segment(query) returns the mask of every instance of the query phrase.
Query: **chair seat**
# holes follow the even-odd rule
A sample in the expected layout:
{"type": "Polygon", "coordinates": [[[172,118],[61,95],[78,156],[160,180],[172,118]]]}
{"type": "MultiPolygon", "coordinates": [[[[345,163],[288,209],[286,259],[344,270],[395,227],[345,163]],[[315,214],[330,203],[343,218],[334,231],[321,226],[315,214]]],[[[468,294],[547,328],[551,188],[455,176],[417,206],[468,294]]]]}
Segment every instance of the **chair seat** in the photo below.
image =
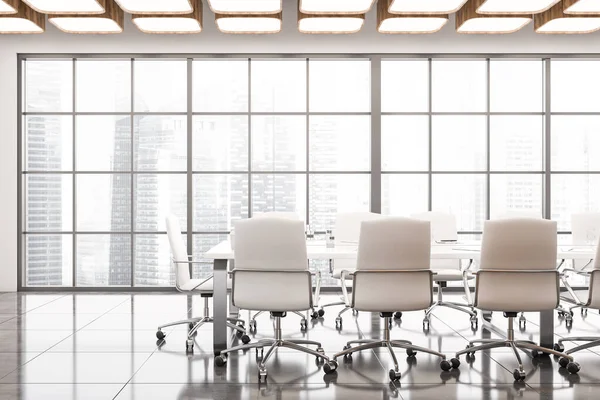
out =
{"type": "MultiPolygon", "coordinates": [[[[434,270],[433,280],[437,282],[442,281],[446,282],[449,281],[462,281],[463,277],[462,271],[455,269],[441,269],[439,270],[434,270]]],[[[470,280],[474,279],[475,276],[469,272],[467,275],[467,279],[470,280]]]]}
{"type": "MultiPolygon", "coordinates": [[[[192,279],[180,287],[180,290],[185,291],[189,291],[210,293],[213,292],[213,279],[211,279],[199,286],[198,286],[204,279],[192,279]],[[197,286],[199,287],[195,288],[197,286]]],[[[232,285],[232,280],[228,278],[227,283],[227,289],[231,291],[232,285]]]]}

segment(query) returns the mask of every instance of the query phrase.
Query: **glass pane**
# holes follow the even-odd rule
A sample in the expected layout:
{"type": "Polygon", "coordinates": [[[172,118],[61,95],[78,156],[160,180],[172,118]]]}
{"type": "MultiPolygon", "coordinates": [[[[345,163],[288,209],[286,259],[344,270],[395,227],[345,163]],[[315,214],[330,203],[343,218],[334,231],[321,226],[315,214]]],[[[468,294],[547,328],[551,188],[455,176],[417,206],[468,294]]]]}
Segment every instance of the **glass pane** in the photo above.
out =
{"type": "Polygon", "coordinates": [[[134,185],[135,231],[166,231],[166,225],[165,220],[167,216],[172,214],[178,216],[181,228],[186,229],[187,224],[186,220],[187,202],[187,179],[185,174],[172,175],[172,174],[139,174],[135,176],[134,185]]]}
{"type": "Polygon", "coordinates": [[[541,171],[543,168],[543,145],[544,125],[543,116],[490,116],[490,145],[491,169],[501,171],[541,171]]]}
{"type": "Polygon", "coordinates": [[[422,174],[384,174],[382,177],[382,214],[388,215],[405,216],[410,216],[413,214],[423,212],[428,210],[428,202],[429,180],[428,175],[422,174]]]}
{"type": "Polygon", "coordinates": [[[213,174],[211,175],[194,175],[193,195],[194,197],[194,231],[225,231],[230,230],[233,220],[248,217],[248,175],[244,174],[235,174],[219,175],[213,174]]]}
{"type": "Polygon", "coordinates": [[[337,213],[342,212],[370,211],[370,178],[369,174],[346,174],[342,175],[334,174],[314,174],[309,176],[309,193],[310,197],[309,206],[309,222],[314,229],[319,231],[323,231],[327,229],[333,229],[337,213]]]}
{"type": "Polygon", "coordinates": [[[25,162],[24,169],[31,171],[70,171],[73,167],[72,158],[73,146],[73,121],[71,116],[28,116],[24,118],[25,128],[25,162]]]}
{"type": "Polygon", "coordinates": [[[306,171],[306,116],[252,116],[252,156],[253,170],[266,171],[306,171]]]}
{"type": "Polygon", "coordinates": [[[486,111],[486,62],[483,60],[469,61],[449,60],[432,60],[432,89],[433,111],[438,112],[481,112],[486,111]]]}
{"type": "Polygon", "coordinates": [[[371,125],[370,116],[310,116],[310,171],[370,171],[370,133],[371,125]]]}
{"type": "Polygon", "coordinates": [[[72,231],[73,227],[73,179],[72,175],[65,175],[43,174],[37,175],[33,174],[29,174],[25,176],[26,203],[25,201],[26,223],[26,231],[48,231],[52,232],[63,231],[72,231]]]}
{"type": "Polygon", "coordinates": [[[223,234],[195,234],[193,237],[193,254],[199,258],[200,263],[193,265],[193,277],[199,279],[206,278],[212,275],[213,271],[213,260],[205,259],[201,258],[202,255],[221,242],[227,240],[229,235],[223,234]]]}
{"type": "Polygon", "coordinates": [[[243,171],[248,170],[248,116],[193,116],[193,168],[197,171],[243,171]]]}
{"type": "Polygon", "coordinates": [[[193,63],[193,111],[198,112],[244,112],[248,110],[248,60],[195,60],[193,63]]]}
{"type": "Polygon", "coordinates": [[[187,63],[183,60],[170,61],[160,60],[136,60],[134,66],[134,87],[135,111],[140,112],[184,112],[187,108],[187,63]]]}
{"type": "Polygon", "coordinates": [[[76,158],[78,171],[131,171],[131,119],[127,116],[76,116],[76,158]]]}
{"type": "Polygon", "coordinates": [[[295,212],[299,218],[305,219],[306,213],[306,174],[256,174],[252,176],[252,214],[274,211],[283,212],[295,212]]]}
{"type": "Polygon", "coordinates": [[[254,61],[251,61],[252,104],[251,109],[255,112],[302,112],[306,110],[306,60],[264,60],[254,61]]]}
{"type": "MultiPolygon", "coordinates": [[[[135,279],[134,286],[150,286],[173,287],[175,284],[175,269],[171,261],[171,253],[169,240],[166,234],[155,234],[151,235],[135,235],[135,279]]],[[[186,241],[186,236],[182,235],[184,242],[186,241]]]]}
{"type": "Polygon", "coordinates": [[[429,140],[429,116],[382,116],[381,123],[382,147],[382,171],[423,171],[428,170],[429,148],[428,144],[429,140]]]}
{"type": "Polygon", "coordinates": [[[433,176],[432,189],[433,211],[439,211],[451,213],[455,215],[457,220],[457,226],[459,231],[482,231],[486,213],[486,177],[482,174],[437,174],[433,176]]]}
{"type": "Polygon", "coordinates": [[[314,112],[370,112],[370,60],[310,60],[309,67],[309,111],[314,112]]]}
{"type": "Polygon", "coordinates": [[[544,79],[543,77],[544,65],[542,60],[530,61],[496,60],[490,60],[490,110],[494,112],[539,112],[543,111],[543,100],[544,94],[543,85],[544,79]]]}
{"type": "Polygon", "coordinates": [[[576,174],[557,174],[552,176],[552,192],[551,196],[552,206],[551,211],[552,219],[558,221],[558,231],[571,231],[571,215],[576,213],[597,212],[600,210],[600,175],[576,174]]]}
{"type": "Polygon", "coordinates": [[[600,61],[584,60],[551,60],[551,108],[553,112],[596,112],[600,111],[600,102],[598,102],[598,94],[600,91],[600,76],[598,72],[600,69],[600,61]]]}
{"type": "Polygon", "coordinates": [[[73,111],[73,62],[70,60],[39,60],[32,59],[25,62],[25,79],[26,87],[25,92],[26,108],[27,112],[68,112],[73,111]]]}
{"type": "Polygon", "coordinates": [[[383,112],[427,112],[429,109],[429,60],[385,60],[381,64],[381,106],[383,112]]]}
{"type": "Polygon", "coordinates": [[[434,116],[432,120],[433,144],[433,169],[437,171],[472,171],[485,170],[486,166],[486,131],[487,129],[485,116],[434,116]]]}
{"type": "Polygon", "coordinates": [[[581,115],[579,116],[552,116],[552,122],[551,126],[552,134],[551,142],[552,150],[552,171],[600,171],[600,116],[591,116],[581,115]]]}
{"type": "Polygon", "coordinates": [[[187,167],[187,119],[183,116],[135,116],[134,121],[135,170],[140,171],[185,171],[187,167]]]}
{"type": "Polygon", "coordinates": [[[72,235],[26,235],[25,275],[25,282],[26,286],[72,286],[73,255],[73,239],[72,235]]]}
{"type": "Polygon", "coordinates": [[[129,231],[131,227],[131,176],[126,174],[95,174],[91,175],[77,175],[77,231],[129,231]]]}
{"type": "Polygon", "coordinates": [[[542,217],[543,203],[542,199],[543,191],[543,175],[507,174],[493,175],[490,178],[490,209],[491,219],[513,215],[515,216],[542,217]]]}
{"type": "Polygon", "coordinates": [[[92,235],[77,235],[77,267],[76,276],[77,286],[127,286],[131,285],[131,235],[112,235],[106,234],[98,235],[94,234],[92,235]]]}
{"type": "Polygon", "coordinates": [[[131,110],[131,60],[77,60],[76,71],[76,88],[77,92],[76,97],[77,102],[76,111],[81,112],[127,112],[131,110]]]}

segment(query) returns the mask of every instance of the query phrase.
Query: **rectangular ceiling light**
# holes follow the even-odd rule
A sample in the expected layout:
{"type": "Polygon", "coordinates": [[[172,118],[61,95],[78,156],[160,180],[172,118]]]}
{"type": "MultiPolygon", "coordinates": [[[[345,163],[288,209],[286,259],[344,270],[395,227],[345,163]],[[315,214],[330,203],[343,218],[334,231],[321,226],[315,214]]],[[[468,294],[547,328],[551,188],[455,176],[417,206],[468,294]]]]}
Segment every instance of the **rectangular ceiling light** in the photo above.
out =
{"type": "Polygon", "coordinates": [[[559,3],[548,10],[542,13],[534,15],[535,20],[534,27],[536,33],[557,34],[578,34],[594,32],[600,30],[600,15],[589,15],[569,14],[565,13],[566,3],[559,3]]]}
{"type": "Polygon", "coordinates": [[[209,8],[216,14],[274,14],[282,12],[282,0],[208,0],[209,8]]]}
{"type": "Polygon", "coordinates": [[[438,31],[448,22],[448,16],[440,14],[433,15],[429,14],[390,14],[389,9],[390,3],[394,0],[379,0],[377,8],[377,28],[379,33],[402,34],[418,34],[433,33],[438,31]]]}
{"type": "Polygon", "coordinates": [[[106,0],[23,0],[33,9],[39,12],[47,14],[77,14],[81,13],[92,14],[100,14],[105,12],[105,4],[106,0]]]}
{"type": "Polygon", "coordinates": [[[455,20],[456,22],[456,30],[458,33],[477,34],[503,34],[516,32],[532,21],[531,16],[517,16],[510,14],[479,14],[475,11],[482,5],[485,0],[468,0],[462,8],[457,12],[455,20]]]}
{"type": "Polygon", "coordinates": [[[188,14],[193,12],[193,6],[191,0],[116,0],[119,6],[126,12],[133,14],[188,14]]]}
{"type": "Polygon", "coordinates": [[[260,15],[226,14],[215,14],[215,22],[219,30],[224,33],[239,34],[271,34],[280,32],[282,27],[282,13],[277,13],[278,14],[260,15]]]}
{"type": "Polygon", "coordinates": [[[76,14],[72,15],[66,14],[52,14],[48,16],[48,20],[59,29],[64,32],[70,33],[87,34],[106,34],[119,33],[123,31],[124,19],[124,13],[116,4],[113,0],[105,0],[105,12],[101,14],[76,14]]]}
{"type": "Polygon", "coordinates": [[[564,0],[564,12],[567,14],[600,13],[600,0],[564,0]]]}
{"type": "Polygon", "coordinates": [[[468,0],[393,0],[388,10],[390,13],[405,14],[450,14],[459,11],[460,7],[468,0]]]}
{"type": "Polygon", "coordinates": [[[302,13],[307,14],[365,14],[370,10],[375,0],[300,0],[299,8],[302,13]]]}
{"type": "Polygon", "coordinates": [[[0,0],[0,14],[13,14],[17,13],[19,2],[19,0],[0,0]]]}
{"type": "Polygon", "coordinates": [[[487,0],[477,9],[477,13],[482,14],[534,14],[542,12],[548,9],[561,0],[487,0]]]}
{"type": "Polygon", "coordinates": [[[43,14],[39,13],[32,9],[24,3],[19,3],[16,7],[16,13],[8,14],[0,14],[0,34],[20,34],[43,33],[45,29],[45,17],[43,14]]]}
{"type": "Polygon", "coordinates": [[[152,15],[144,14],[132,14],[132,22],[143,32],[147,33],[166,34],[183,34],[198,33],[202,31],[202,0],[193,0],[193,12],[186,14],[156,14],[152,15]]]}

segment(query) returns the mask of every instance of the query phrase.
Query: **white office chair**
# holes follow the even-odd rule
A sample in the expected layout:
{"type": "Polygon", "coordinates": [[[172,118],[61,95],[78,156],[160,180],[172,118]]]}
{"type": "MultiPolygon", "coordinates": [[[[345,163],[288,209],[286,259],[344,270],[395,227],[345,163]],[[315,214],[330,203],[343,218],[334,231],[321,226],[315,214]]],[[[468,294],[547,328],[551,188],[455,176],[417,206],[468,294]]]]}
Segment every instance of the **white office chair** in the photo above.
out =
{"type": "MultiPolygon", "coordinates": [[[[596,255],[593,269],[590,274],[590,282],[587,301],[583,304],[587,308],[600,309],[600,243],[598,243],[596,251],[596,255]]],[[[554,346],[554,350],[562,352],[565,350],[563,342],[566,341],[576,342],[581,341],[586,343],[575,347],[565,352],[565,354],[572,354],[579,351],[590,348],[600,346],[600,337],[567,337],[565,338],[561,338],[554,346]]],[[[569,358],[561,358],[559,361],[560,365],[569,369],[571,364],[569,358]]]]}
{"type": "MultiPolygon", "coordinates": [[[[254,213],[252,218],[280,218],[299,221],[300,219],[297,213],[293,212],[269,211],[270,212],[254,213]]],[[[248,310],[249,321],[248,328],[252,334],[257,332],[257,327],[256,318],[264,313],[264,311],[260,311],[252,315],[251,310],[248,310]]],[[[305,316],[299,312],[295,312],[293,313],[301,317],[301,321],[300,325],[303,332],[307,330],[307,320],[305,316]]]]}
{"type": "Polygon", "coordinates": [[[233,351],[255,348],[257,352],[265,346],[270,346],[266,354],[260,357],[258,363],[258,380],[267,379],[266,363],[277,348],[286,347],[316,356],[318,361],[328,361],[324,366],[325,373],[333,372],[337,367],[325,354],[319,342],[304,340],[286,340],[282,339],[281,320],[289,312],[307,310],[313,306],[312,276],[307,263],[307,253],[303,222],[280,218],[253,218],[248,220],[237,221],[235,225],[236,235],[234,246],[235,269],[232,271],[233,279],[232,293],[234,306],[243,309],[269,311],[274,318],[275,339],[262,339],[254,343],[239,346],[222,351],[215,359],[216,366],[223,366],[227,360],[227,354],[233,351]],[[316,351],[301,345],[317,345],[316,351]]]}
{"type": "MultiPolygon", "coordinates": [[[[155,336],[160,340],[164,340],[166,336],[162,329],[172,326],[187,324],[189,328],[186,344],[186,352],[193,352],[194,344],[193,338],[197,330],[205,323],[212,323],[213,319],[210,315],[208,299],[213,296],[213,285],[212,276],[206,279],[193,279],[191,276],[191,266],[200,262],[194,260],[187,252],[186,246],[182,238],[179,222],[177,217],[173,215],[169,215],[166,219],[167,234],[171,248],[172,258],[172,262],[175,268],[176,288],[179,292],[190,294],[199,294],[204,300],[204,316],[177,321],[159,326],[155,336]]],[[[241,336],[242,342],[246,343],[250,342],[250,338],[245,334],[244,321],[240,319],[232,318],[228,318],[228,326],[238,331],[241,336]]],[[[228,281],[228,289],[231,289],[231,281],[228,281]]]]}
{"type": "MultiPolygon", "coordinates": [[[[457,310],[465,313],[470,316],[471,327],[474,331],[478,326],[477,313],[472,305],[469,281],[475,279],[470,269],[472,261],[463,268],[460,260],[436,260],[431,261],[431,269],[435,272],[434,281],[437,286],[437,299],[429,309],[425,313],[425,317],[423,321],[423,329],[428,331],[430,323],[430,315],[435,308],[440,307],[445,307],[457,310]],[[448,282],[462,282],[465,294],[468,304],[453,302],[448,302],[443,300],[443,290],[447,285],[448,282]]],[[[437,243],[452,242],[456,242],[458,239],[456,219],[454,215],[442,212],[426,212],[422,213],[414,214],[410,217],[417,219],[431,222],[431,240],[437,243]]],[[[395,315],[396,319],[402,315],[395,315]]]]}
{"type": "Polygon", "coordinates": [[[412,345],[410,341],[390,339],[390,325],[394,312],[424,310],[428,308],[433,302],[432,272],[430,268],[431,257],[430,222],[397,217],[391,217],[363,222],[360,234],[356,272],[352,273],[353,285],[351,307],[359,311],[378,312],[384,320],[383,340],[366,339],[349,341],[341,352],[334,355],[334,361],[343,356],[350,359],[352,353],[372,348],[387,347],[395,367],[388,372],[392,381],[400,379],[399,367],[393,348],[405,348],[409,357],[414,357],[416,350],[442,357],[441,368],[446,371],[451,370],[451,365],[446,359],[445,355],[434,350],[412,345]],[[352,347],[353,343],[359,346],[352,347]]]}
{"type": "Polygon", "coordinates": [[[559,277],[556,269],[557,249],[557,225],[555,221],[536,219],[508,219],[504,220],[485,221],[480,266],[477,276],[475,298],[475,307],[492,311],[503,311],[508,321],[507,340],[479,339],[470,341],[466,349],[458,352],[451,361],[453,368],[458,368],[460,355],[465,354],[471,359],[476,351],[504,347],[511,347],[518,362],[518,368],[512,372],[516,381],[524,380],[526,376],[518,350],[529,349],[534,358],[543,352],[567,358],[569,371],[574,373],[579,370],[578,364],[573,362],[572,357],[552,349],[542,347],[529,340],[517,340],[514,336],[513,320],[519,312],[537,312],[554,309],[559,303],[559,277]]]}
{"type": "MultiPolygon", "coordinates": [[[[565,318],[565,325],[569,330],[572,326],[574,313],[573,309],[581,308],[581,314],[586,316],[587,312],[586,302],[579,299],[575,292],[568,281],[567,274],[574,274],[590,278],[591,271],[588,267],[593,266],[593,260],[585,261],[577,260],[573,260],[572,266],[563,268],[560,275],[562,284],[568,291],[570,296],[561,296],[561,300],[571,305],[567,308],[561,304],[558,308],[558,313],[559,317],[565,318]]],[[[596,244],[600,238],[600,213],[594,212],[571,214],[572,244],[577,246],[596,244]]]]}
{"type": "MultiPolygon", "coordinates": [[[[369,212],[346,212],[346,213],[337,213],[335,225],[333,232],[335,237],[334,242],[336,246],[350,246],[358,244],[361,224],[365,221],[377,220],[384,217],[380,214],[369,212]]],[[[346,260],[330,260],[330,272],[333,278],[338,280],[342,292],[346,291],[346,280],[352,280],[351,274],[356,268],[356,260],[350,259],[346,260]]],[[[345,307],[338,313],[335,322],[337,330],[342,329],[342,314],[351,308],[348,304],[343,300],[322,305],[317,315],[313,315],[314,318],[325,315],[324,308],[341,305],[345,307]]]]}

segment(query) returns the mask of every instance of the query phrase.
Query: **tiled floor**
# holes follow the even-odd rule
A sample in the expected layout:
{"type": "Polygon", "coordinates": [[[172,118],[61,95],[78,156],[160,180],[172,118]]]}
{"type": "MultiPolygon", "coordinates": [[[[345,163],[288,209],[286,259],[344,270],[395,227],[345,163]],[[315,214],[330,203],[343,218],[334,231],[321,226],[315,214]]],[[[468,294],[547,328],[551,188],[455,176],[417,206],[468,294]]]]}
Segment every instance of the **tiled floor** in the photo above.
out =
{"type": "MultiPolygon", "coordinates": [[[[397,351],[403,378],[393,385],[387,376],[392,361],[385,349],[355,353],[351,362],[341,360],[337,374],[325,375],[312,356],[282,348],[268,363],[268,383],[259,385],[254,351],[231,355],[226,367],[214,367],[211,325],[199,329],[193,355],[185,355],[186,327],[182,326],[167,330],[166,342],[159,346],[155,337],[156,325],[191,315],[200,315],[202,311],[201,299],[175,294],[109,294],[105,293],[75,294],[0,293],[0,399],[112,399],[123,400],[144,399],[345,399],[525,399],[600,399],[600,348],[576,354],[582,369],[579,375],[570,375],[551,357],[531,358],[523,354],[527,377],[524,384],[515,384],[511,373],[517,364],[509,348],[478,353],[472,363],[463,362],[459,370],[441,372],[438,358],[419,353],[415,360],[408,359],[401,349],[397,351]]],[[[422,333],[422,312],[405,313],[401,322],[393,324],[392,338],[412,340],[416,344],[437,349],[449,355],[465,347],[469,339],[497,336],[481,326],[473,333],[467,315],[448,309],[437,309],[428,334],[422,333]]],[[[337,309],[329,308],[324,318],[309,322],[308,332],[301,334],[298,316],[290,315],[283,320],[284,336],[321,341],[328,355],[340,350],[348,339],[381,337],[381,320],[377,314],[361,313],[356,317],[346,312],[342,331],[336,330],[334,320],[337,309]]],[[[584,320],[577,312],[571,333],[566,329],[563,321],[556,320],[556,336],[577,335],[600,335],[600,315],[591,309],[584,320]]],[[[537,314],[530,314],[525,332],[517,332],[518,337],[538,340],[537,314]]],[[[273,336],[269,315],[263,315],[257,320],[258,332],[252,339],[273,336]]],[[[507,321],[498,313],[491,320],[502,332],[507,321]]],[[[324,303],[334,298],[325,296],[324,303]]]]}

